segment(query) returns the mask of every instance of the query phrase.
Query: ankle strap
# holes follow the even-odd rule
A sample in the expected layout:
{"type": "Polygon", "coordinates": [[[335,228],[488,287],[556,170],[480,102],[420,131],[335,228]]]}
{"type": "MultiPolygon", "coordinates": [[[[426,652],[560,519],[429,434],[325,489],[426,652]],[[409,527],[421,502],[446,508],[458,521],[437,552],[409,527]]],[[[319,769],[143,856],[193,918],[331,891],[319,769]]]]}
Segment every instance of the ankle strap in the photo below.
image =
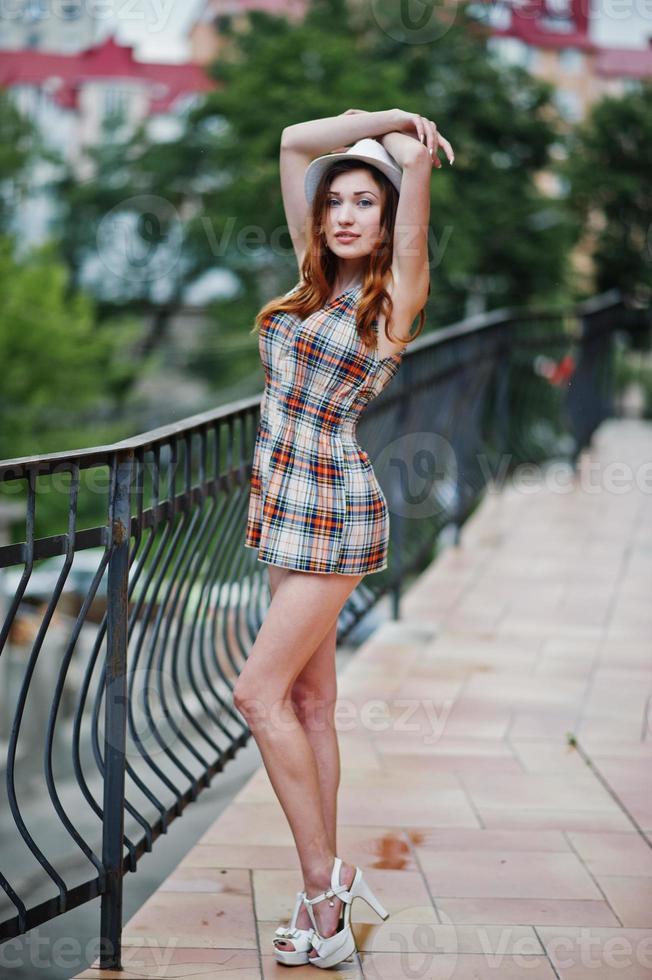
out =
{"type": "Polygon", "coordinates": [[[345,885],[338,885],[335,889],[331,888],[311,899],[306,896],[305,900],[308,904],[312,905],[327,898],[332,898],[336,897],[345,902],[350,902],[352,897],[350,893],[345,885]]]}

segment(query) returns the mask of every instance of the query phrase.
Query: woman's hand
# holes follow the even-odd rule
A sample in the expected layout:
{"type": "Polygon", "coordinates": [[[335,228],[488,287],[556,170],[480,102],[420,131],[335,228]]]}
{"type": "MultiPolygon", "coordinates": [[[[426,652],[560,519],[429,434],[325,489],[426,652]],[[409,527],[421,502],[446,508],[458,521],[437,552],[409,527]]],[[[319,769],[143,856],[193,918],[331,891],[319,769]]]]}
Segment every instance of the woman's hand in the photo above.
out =
{"type": "Polygon", "coordinates": [[[396,131],[420,140],[429,149],[434,166],[441,167],[441,162],[437,155],[439,148],[443,148],[450,164],[454,162],[454,154],[452,146],[439,132],[435,122],[418,114],[398,109],[395,109],[396,123],[396,131]]]}

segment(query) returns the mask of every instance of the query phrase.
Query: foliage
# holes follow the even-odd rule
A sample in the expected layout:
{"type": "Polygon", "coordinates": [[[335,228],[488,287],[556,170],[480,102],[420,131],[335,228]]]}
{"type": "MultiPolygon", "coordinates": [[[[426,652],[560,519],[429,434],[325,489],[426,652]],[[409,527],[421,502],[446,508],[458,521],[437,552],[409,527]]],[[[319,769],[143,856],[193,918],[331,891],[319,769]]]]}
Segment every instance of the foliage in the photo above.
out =
{"type": "MultiPolygon", "coordinates": [[[[170,245],[170,223],[182,229],[178,259],[165,277],[135,284],[125,275],[121,302],[154,301],[163,286],[169,312],[182,301],[185,286],[217,268],[233,275],[235,295],[212,306],[217,325],[208,334],[209,358],[195,357],[196,371],[210,375],[216,389],[233,379],[232,350],[266,298],[288,289],[296,279],[297,266],[287,229],[280,191],[279,146],[283,127],[300,121],[340,114],[351,106],[372,111],[398,106],[434,118],[456,151],[455,165],[433,170],[431,222],[432,289],[428,323],[447,323],[467,312],[470,296],[487,308],[560,297],[567,291],[566,255],[572,235],[563,204],[543,196],[536,186],[535,174],[547,165],[550,148],[559,135],[549,120],[552,88],[519,69],[502,66],[487,50],[484,30],[466,12],[466,6],[456,8],[456,20],[437,22],[437,37],[416,43],[400,34],[396,4],[348,4],[341,0],[313,0],[301,23],[258,11],[249,13],[244,30],[223,16],[221,23],[230,40],[210,71],[218,86],[186,114],[181,135],[154,140],[143,127],[127,143],[114,139],[92,153],[96,176],[82,187],[70,180],[64,188],[63,253],[77,276],[86,259],[96,257],[98,227],[109,212],[139,196],[154,195],[168,205],[171,220],[141,220],[139,232],[153,253],[170,245]]],[[[252,340],[249,364],[255,368],[257,360],[252,340]]]]}
{"type": "Polygon", "coordinates": [[[652,291],[652,189],[649,173],[649,162],[652,157],[652,115],[650,109],[652,82],[646,81],[639,88],[620,97],[608,96],[596,103],[586,119],[571,137],[570,153],[563,170],[570,183],[569,206],[594,237],[593,254],[597,292],[618,286],[623,292],[635,294],[642,302],[649,302],[652,291]]]}
{"type": "Polygon", "coordinates": [[[24,177],[27,167],[38,151],[40,144],[33,126],[25,116],[19,112],[9,92],[0,89],[0,132],[2,136],[0,143],[0,232],[6,231],[16,208],[20,194],[24,187],[24,177]]]}
{"type": "Polygon", "coordinates": [[[0,308],[0,363],[4,366],[0,393],[0,458],[4,459],[96,444],[119,437],[115,426],[107,420],[113,403],[138,368],[129,362],[127,346],[134,338],[135,323],[131,318],[115,319],[98,328],[94,321],[94,305],[91,299],[80,292],[69,293],[67,268],[56,258],[54,246],[45,245],[19,260],[15,257],[12,239],[0,237],[0,290],[4,299],[0,308]]]}

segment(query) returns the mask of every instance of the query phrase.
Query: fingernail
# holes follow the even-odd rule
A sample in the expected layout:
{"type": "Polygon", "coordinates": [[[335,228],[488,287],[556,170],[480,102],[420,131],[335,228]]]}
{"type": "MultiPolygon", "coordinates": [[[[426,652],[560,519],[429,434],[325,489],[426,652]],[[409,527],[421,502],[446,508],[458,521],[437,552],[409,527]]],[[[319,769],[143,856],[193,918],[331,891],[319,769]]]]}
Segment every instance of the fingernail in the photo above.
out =
{"type": "Polygon", "coordinates": [[[452,157],[449,162],[451,166],[452,164],[453,166],[454,161],[454,157],[452,157]]]}

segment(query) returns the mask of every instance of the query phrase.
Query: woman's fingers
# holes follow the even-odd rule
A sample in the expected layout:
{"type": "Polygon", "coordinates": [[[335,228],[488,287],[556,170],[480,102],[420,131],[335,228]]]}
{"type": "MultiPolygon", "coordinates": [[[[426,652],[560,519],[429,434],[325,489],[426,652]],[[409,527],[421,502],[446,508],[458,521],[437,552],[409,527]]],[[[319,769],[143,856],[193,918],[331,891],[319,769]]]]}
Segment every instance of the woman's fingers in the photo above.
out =
{"type": "Polygon", "coordinates": [[[416,131],[416,138],[429,150],[433,166],[440,168],[442,164],[438,156],[439,147],[443,149],[450,164],[454,162],[454,153],[451,143],[440,134],[434,121],[415,113],[411,113],[402,111],[403,121],[401,128],[405,131],[409,131],[413,126],[416,131]]]}
{"type": "Polygon", "coordinates": [[[417,114],[413,115],[413,120],[417,133],[417,137],[421,142],[425,142],[426,135],[426,131],[423,117],[417,114]]]}
{"type": "Polygon", "coordinates": [[[438,137],[436,125],[433,121],[423,117],[419,117],[423,127],[423,136],[421,140],[429,151],[433,166],[440,167],[441,163],[436,155],[436,151],[438,147],[438,137]]]}
{"type": "Polygon", "coordinates": [[[454,152],[451,143],[442,136],[440,132],[438,135],[439,145],[443,148],[448,160],[451,165],[454,160],[454,152]]]}
{"type": "Polygon", "coordinates": [[[444,150],[447,158],[452,165],[454,158],[454,152],[452,146],[449,141],[442,136],[434,122],[429,120],[432,130],[434,147],[431,151],[431,155],[433,159],[433,165],[441,168],[442,164],[438,156],[438,151],[440,147],[444,150]]]}

